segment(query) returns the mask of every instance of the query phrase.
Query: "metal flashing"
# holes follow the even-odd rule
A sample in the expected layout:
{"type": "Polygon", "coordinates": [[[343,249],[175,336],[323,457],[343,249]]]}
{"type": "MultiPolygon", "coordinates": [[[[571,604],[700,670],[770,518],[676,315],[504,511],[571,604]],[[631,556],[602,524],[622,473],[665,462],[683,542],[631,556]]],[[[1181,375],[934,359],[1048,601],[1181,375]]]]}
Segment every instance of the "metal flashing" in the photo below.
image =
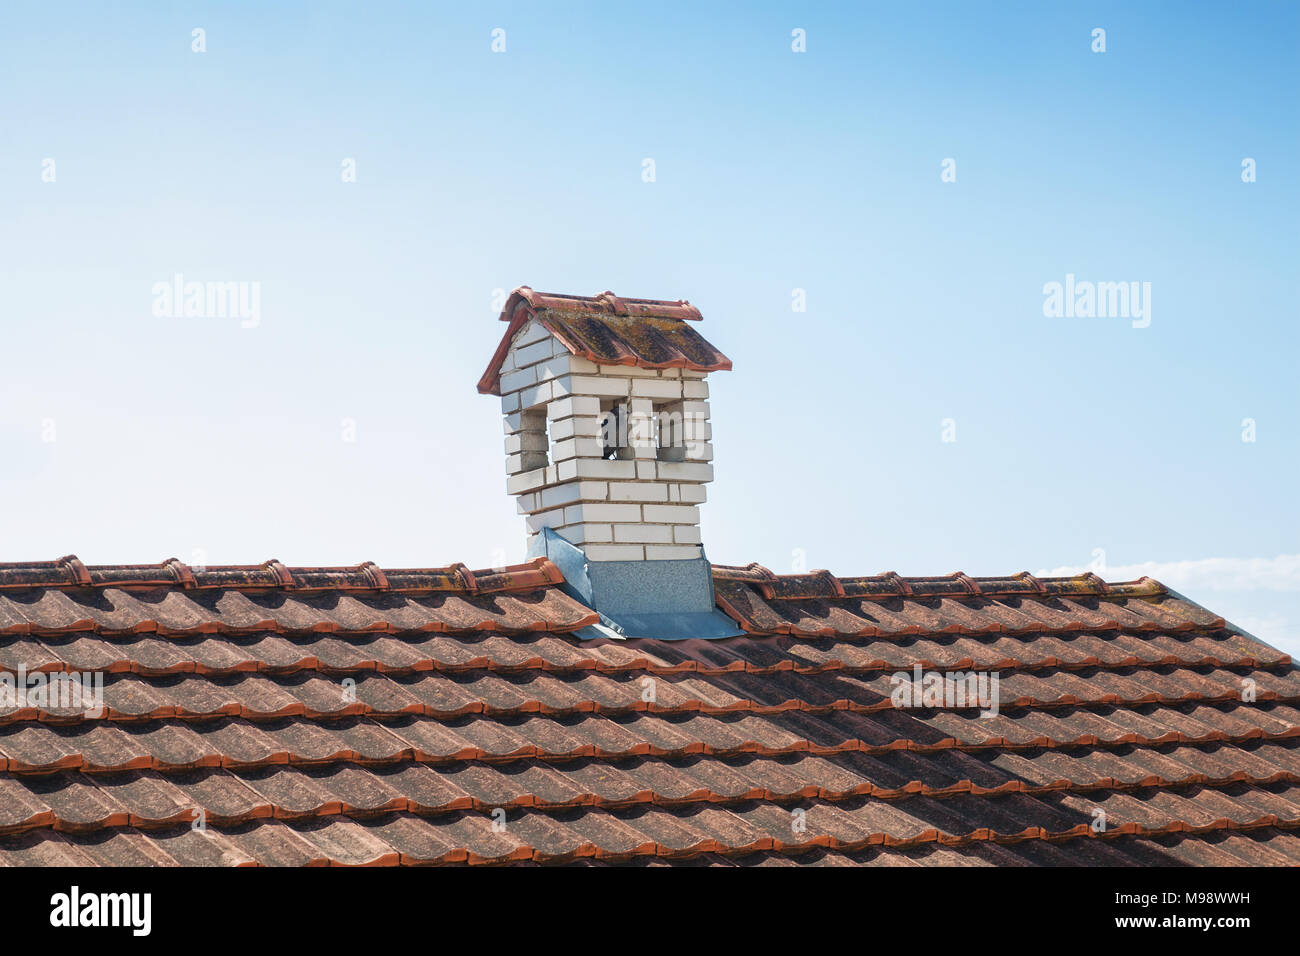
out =
{"type": "Polygon", "coordinates": [[[529,557],[546,557],[560,568],[565,578],[560,588],[598,613],[601,624],[574,632],[581,639],[600,637],[644,638],[670,641],[693,639],[711,640],[740,636],[746,633],[715,605],[711,565],[705,556],[697,559],[589,562],[584,552],[552,529],[545,527],[529,546],[529,557]]]}

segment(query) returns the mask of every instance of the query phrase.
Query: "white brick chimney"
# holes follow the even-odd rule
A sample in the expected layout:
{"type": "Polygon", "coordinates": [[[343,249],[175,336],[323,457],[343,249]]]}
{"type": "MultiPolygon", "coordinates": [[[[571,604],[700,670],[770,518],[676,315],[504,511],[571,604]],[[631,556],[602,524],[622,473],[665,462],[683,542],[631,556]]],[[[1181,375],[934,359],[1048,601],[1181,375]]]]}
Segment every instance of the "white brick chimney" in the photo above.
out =
{"type": "Polygon", "coordinates": [[[623,365],[601,365],[573,354],[534,318],[515,335],[502,366],[500,378],[505,430],[507,490],[515,495],[531,536],[550,526],[594,561],[700,558],[699,505],[705,501],[705,484],[713,479],[707,373],[677,368],[652,369],[623,365]]]}
{"type": "Polygon", "coordinates": [[[699,506],[706,500],[705,486],[713,477],[707,374],[732,364],[693,329],[701,313],[687,302],[620,298],[608,292],[592,297],[546,294],[522,287],[513,293],[500,317],[511,324],[478,388],[500,396],[504,415],[507,488],[526,519],[531,549],[546,527],[582,551],[590,563],[689,560],[702,558],[699,506]]]}

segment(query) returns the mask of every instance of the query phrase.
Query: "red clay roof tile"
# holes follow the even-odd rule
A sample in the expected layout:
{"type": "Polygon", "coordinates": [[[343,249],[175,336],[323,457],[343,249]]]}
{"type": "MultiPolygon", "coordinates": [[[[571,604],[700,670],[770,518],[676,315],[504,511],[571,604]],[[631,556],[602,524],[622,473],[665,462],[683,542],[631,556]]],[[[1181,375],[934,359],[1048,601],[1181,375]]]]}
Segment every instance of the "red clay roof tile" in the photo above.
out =
{"type": "Polygon", "coordinates": [[[1109,585],[1090,575],[1070,579],[775,575],[758,566],[716,569],[718,604],[750,634],[721,642],[581,641],[573,634],[596,616],[561,590],[558,570],[544,561],[501,571],[284,568],[276,562],[244,568],[96,567],[70,559],[0,567],[0,671],[104,671],[105,711],[96,717],[33,703],[0,708],[0,862],[188,865],[691,861],[716,864],[1012,864],[1295,863],[1300,856],[1300,679],[1289,658],[1149,580],[1109,585]],[[999,714],[949,708],[898,710],[890,703],[891,675],[915,668],[999,671],[999,714]],[[1113,826],[1094,834],[1091,809],[1102,806],[1113,826]],[[195,806],[206,813],[206,832],[189,826],[195,806]],[[492,828],[492,810],[507,811],[507,831],[492,828]],[[789,827],[795,809],[805,811],[806,832],[789,827]],[[1241,700],[1242,680],[1254,681],[1255,701],[1241,700]]]}
{"type": "Polygon", "coordinates": [[[539,293],[525,286],[516,289],[507,300],[499,319],[509,325],[477,387],[481,393],[500,395],[500,371],[514,337],[533,317],[571,353],[598,364],[662,368],[680,368],[703,372],[731,369],[731,361],[686,323],[703,318],[697,309],[687,302],[621,298],[608,291],[593,297],[539,293]]]}

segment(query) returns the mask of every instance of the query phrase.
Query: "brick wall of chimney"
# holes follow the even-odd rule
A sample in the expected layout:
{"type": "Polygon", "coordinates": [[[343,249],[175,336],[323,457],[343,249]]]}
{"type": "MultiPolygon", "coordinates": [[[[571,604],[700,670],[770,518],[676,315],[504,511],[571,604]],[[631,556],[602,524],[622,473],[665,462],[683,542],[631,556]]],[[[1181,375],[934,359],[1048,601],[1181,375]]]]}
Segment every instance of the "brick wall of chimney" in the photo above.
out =
{"type": "Polygon", "coordinates": [[[705,484],[714,478],[706,374],[687,370],[599,365],[573,355],[534,320],[518,332],[500,373],[509,494],[515,495],[531,536],[548,526],[582,549],[591,561],[684,559],[702,556],[698,506],[706,500],[705,484]],[[611,460],[603,456],[607,434],[601,426],[611,408],[621,408],[625,423],[619,431],[627,440],[611,460]]]}

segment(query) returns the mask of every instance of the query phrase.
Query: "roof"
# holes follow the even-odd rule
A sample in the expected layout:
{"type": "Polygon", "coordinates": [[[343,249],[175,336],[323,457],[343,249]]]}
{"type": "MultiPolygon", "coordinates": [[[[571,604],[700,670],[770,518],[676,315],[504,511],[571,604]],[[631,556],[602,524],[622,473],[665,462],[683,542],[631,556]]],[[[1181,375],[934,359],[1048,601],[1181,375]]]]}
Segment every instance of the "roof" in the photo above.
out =
{"type": "Polygon", "coordinates": [[[510,295],[499,318],[509,325],[477,387],[481,393],[500,395],[500,371],[515,335],[534,318],[571,353],[601,365],[632,366],[655,369],[678,368],[702,372],[732,369],[731,361],[686,323],[703,319],[698,309],[685,300],[673,301],[623,298],[607,291],[592,297],[536,292],[524,285],[510,295]]]}
{"type": "Polygon", "coordinates": [[[0,708],[0,864],[406,864],[427,863],[964,864],[1279,864],[1300,861],[1300,677],[1289,658],[1151,579],[1109,585],[1091,574],[1067,579],[800,575],[776,575],[758,566],[714,568],[717,603],[747,634],[718,641],[579,641],[572,635],[596,616],[560,588],[558,570],[546,559],[498,570],[286,567],[274,561],[250,567],[90,566],[72,558],[0,567],[0,672],[102,672],[105,707],[98,716],[31,703],[0,708]],[[890,705],[890,676],[916,667],[996,669],[1001,675],[997,716],[951,707],[903,710],[890,705]],[[1247,677],[1256,697],[1242,701],[1247,677]]]}

